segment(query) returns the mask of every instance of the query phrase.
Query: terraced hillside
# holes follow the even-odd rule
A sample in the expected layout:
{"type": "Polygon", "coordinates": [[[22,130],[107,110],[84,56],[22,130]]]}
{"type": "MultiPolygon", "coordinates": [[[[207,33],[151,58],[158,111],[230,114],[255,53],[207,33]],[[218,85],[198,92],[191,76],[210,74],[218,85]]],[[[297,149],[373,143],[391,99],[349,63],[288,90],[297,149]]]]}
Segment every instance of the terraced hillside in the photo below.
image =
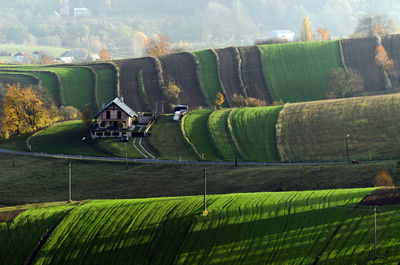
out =
{"type": "Polygon", "coordinates": [[[191,53],[185,52],[181,53],[171,54],[159,57],[162,67],[162,72],[165,83],[171,81],[178,85],[181,89],[178,100],[177,104],[184,104],[189,105],[193,107],[202,106],[208,106],[207,102],[206,97],[204,93],[201,88],[199,80],[197,77],[197,64],[193,54],[191,53]]]}
{"type": "MultiPolygon", "coordinates": [[[[207,97],[209,106],[216,106],[215,102],[217,93],[222,93],[226,98],[225,92],[220,82],[218,74],[217,59],[216,54],[214,50],[204,50],[198,51],[193,52],[195,56],[198,61],[198,76],[201,85],[207,97]]],[[[228,106],[226,101],[222,104],[223,108],[228,106]]]]}
{"type": "Polygon", "coordinates": [[[240,160],[253,161],[274,162],[279,161],[279,155],[276,148],[275,127],[282,106],[276,107],[259,107],[255,108],[231,109],[213,112],[205,110],[195,111],[185,116],[182,122],[182,133],[201,159],[212,160],[221,160],[226,159],[232,161],[234,160],[235,153],[240,160]]]}
{"type": "Polygon", "coordinates": [[[115,62],[118,66],[120,70],[120,96],[123,96],[126,103],[134,109],[141,111],[154,109],[156,100],[160,105],[162,100],[165,100],[162,93],[160,82],[159,70],[155,59],[150,57],[143,57],[145,58],[120,60],[115,62]],[[141,93],[145,93],[147,99],[150,107],[150,109],[146,106],[146,102],[140,97],[141,93]],[[141,90],[141,87],[139,77],[139,72],[143,73],[142,74],[144,90],[141,90]]]}
{"type": "Polygon", "coordinates": [[[350,159],[362,159],[369,160],[399,158],[398,151],[400,147],[400,94],[387,95],[355,98],[290,104],[286,105],[279,115],[277,126],[277,141],[279,152],[284,161],[346,160],[346,135],[350,135],[347,139],[350,159]]]}
{"type": "Polygon", "coordinates": [[[103,102],[107,102],[115,97],[117,93],[116,84],[117,86],[117,77],[116,70],[113,64],[105,63],[93,63],[85,65],[81,64],[77,65],[60,65],[38,66],[31,65],[29,66],[14,65],[14,66],[9,65],[0,67],[0,78],[6,78],[9,84],[11,80],[26,85],[39,85],[48,90],[58,105],[70,105],[81,109],[84,104],[90,104],[93,111],[97,111],[103,102]],[[34,77],[31,81],[18,78],[22,74],[34,77]],[[8,77],[12,74],[16,76],[12,80],[8,77]]]}
{"type": "Polygon", "coordinates": [[[222,49],[215,49],[217,56],[218,60],[218,64],[219,78],[226,94],[227,100],[229,102],[231,102],[232,97],[234,94],[241,95],[247,97],[247,94],[244,89],[244,85],[241,76],[241,60],[240,55],[237,48],[233,47],[230,47],[222,49]]]}
{"type": "Polygon", "coordinates": [[[255,46],[250,46],[248,47],[239,47],[238,49],[240,53],[241,61],[241,73],[242,77],[248,97],[258,98],[267,102],[267,103],[271,103],[273,101],[270,93],[265,75],[264,76],[263,65],[261,59],[261,53],[259,49],[255,46]]]}
{"type": "MultiPolygon", "coordinates": [[[[74,207],[57,226],[35,257],[32,264],[205,264],[362,264],[371,262],[373,246],[372,211],[369,206],[354,207],[374,189],[339,190],[213,195],[207,197],[208,215],[202,216],[203,196],[124,200],[90,201],[74,207]]],[[[378,246],[378,258],[376,262],[380,264],[390,264],[399,260],[398,229],[398,215],[399,205],[379,207],[377,232],[378,246]]],[[[22,216],[14,220],[16,235],[15,240],[20,240],[31,234],[42,235],[42,231],[33,229],[25,233],[23,225],[16,220],[22,220],[22,216]]],[[[0,249],[3,258],[8,256],[4,249],[7,244],[1,244],[0,249]]],[[[56,211],[64,206],[55,206],[47,210],[56,211]]],[[[24,217],[34,217],[27,210],[24,217]]],[[[30,227],[34,228],[41,223],[33,223],[30,227]]],[[[22,253],[25,260],[30,254],[22,253]]],[[[34,243],[25,242],[27,246],[34,243]]]]}
{"type": "Polygon", "coordinates": [[[364,84],[367,91],[375,91],[384,90],[385,86],[383,76],[379,69],[375,63],[375,51],[377,46],[375,38],[364,38],[360,39],[345,39],[340,41],[342,47],[345,64],[347,68],[351,68],[360,74],[364,80],[364,84]]]}
{"type": "Polygon", "coordinates": [[[342,68],[343,64],[340,55],[339,41],[325,41],[323,42],[317,42],[295,43],[268,45],[258,46],[262,54],[263,67],[268,83],[268,88],[270,89],[273,100],[287,102],[297,102],[323,99],[325,91],[326,81],[325,77],[327,73],[333,69],[342,68]]]}
{"type": "Polygon", "coordinates": [[[400,77],[399,73],[400,69],[400,51],[398,47],[399,47],[400,43],[400,36],[398,35],[391,35],[387,37],[382,39],[383,46],[384,46],[387,52],[389,58],[393,60],[394,64],[393,70],[388,72],[390,80],[392,84],[395,89],[399,89],[400,87],[400,77]]]}
{"type": "Polygon", "coordinates": [[[275,127],[277,122],[278,116],[283,107],[281,106],[274,107],[263,107],[251,108],[237,109],[232,112],[229,117],[229,123],[234,137],[239,147],[240,152],[246,160],[251,161],[275,162],[279,161],[279,156],[276,144],[276,131],[275,127]]]}
{"type": "Polygon", "coordinates": [[[338,41],[291,43],[243,47],[230,47],[222,49],[175,53],[162,56],[120,60],[114,62],[67,65],[30,66],[12,65],[0,65],[0,80],[11,82],[31,83],[35,86],[38,82],[26,77],[22,79],[17,73],[34,76],[42,86],[48,89],[59,105],[69,104],[81,108],[83,102],[92,104],[95,111],[104,103],[116,96],[124,96],[125,102],[137,111],[153,111],[157,106],[157,112],[162,112],[162,107],[171,112],[171,105],[162,91],[169,80],[179,85],[182,90],[176,103],[188,104],[192,109],[199,107],[205,108],[215,106],[215,97],[218,92],[222,93],[226,100],[223,107],[233,106],[232,101],[233,94],[257,98],[270,103],[274,101],[291,102],[298,102],[325,99],[326,74],[333,69],[344,68],[358,71],[363,78],[367,94],[392,93],[398,91],[400,84],[400,62],[400,50],[396,48],[400,39],[400,35],[391,35],[382,40],[390,58],[394,59],[394,69],[388,72],[394,89],[389,91],[384,90],[383,74],[376,65],[374,61],[377,40],[372,38],[360,39],[346,39],[338,41]],[[78,90],[82,94],[74,98],[78,90]]]}

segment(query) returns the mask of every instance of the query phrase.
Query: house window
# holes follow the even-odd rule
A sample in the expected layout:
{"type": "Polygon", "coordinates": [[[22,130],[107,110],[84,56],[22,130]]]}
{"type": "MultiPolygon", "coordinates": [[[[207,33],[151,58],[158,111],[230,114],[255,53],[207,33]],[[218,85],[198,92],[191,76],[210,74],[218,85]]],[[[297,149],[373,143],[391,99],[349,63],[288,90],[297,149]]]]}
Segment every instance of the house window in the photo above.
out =
{"type": "Polygon", "coordinates": [[[106,111],[106,119],[110,119],[110,111],[106,111]]]}
{"type": "Polygon", "coordinates": [[[117,119],[121,119],[121,111],[118,111],[117,114],[117,119]]]}

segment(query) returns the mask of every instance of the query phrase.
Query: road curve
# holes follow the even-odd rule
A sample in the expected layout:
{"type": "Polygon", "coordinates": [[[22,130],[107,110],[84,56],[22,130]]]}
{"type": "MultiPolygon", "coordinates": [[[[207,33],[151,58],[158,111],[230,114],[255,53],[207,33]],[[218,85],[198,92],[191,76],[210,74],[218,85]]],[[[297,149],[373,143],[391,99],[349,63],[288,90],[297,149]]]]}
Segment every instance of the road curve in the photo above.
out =
{"type": "MultiPolygon", "coordinates": [[[[126,158],[116,157],[103,157],[80,155],[52,154],[48,153],[38,152],[14,151],[16,155],[43,157],[66,159],[88,160],[95,161],[122,162],[126,162],[126,158]]],[[[222,161],[218,162],[208,161],[188,161],[170,160],[148,159],[136,159],[128,158],[128,162],[137,163],[148,163],[171,164],[186,164],[209,165],[235,165],[235,162],[226,162],[222,161]]],[[[346,164],[346,162],[292,162],[278,163],[256,162],[238,162],[238,165],[245,165],[268,166],[285,166],[308,165],[324,165],[331,164],[329,165],[340,164],[346,164]]],[[[11,154],[14,152],[12,150],[4,149],[0,149],[0,153],[6,153],[11,154]]]]}

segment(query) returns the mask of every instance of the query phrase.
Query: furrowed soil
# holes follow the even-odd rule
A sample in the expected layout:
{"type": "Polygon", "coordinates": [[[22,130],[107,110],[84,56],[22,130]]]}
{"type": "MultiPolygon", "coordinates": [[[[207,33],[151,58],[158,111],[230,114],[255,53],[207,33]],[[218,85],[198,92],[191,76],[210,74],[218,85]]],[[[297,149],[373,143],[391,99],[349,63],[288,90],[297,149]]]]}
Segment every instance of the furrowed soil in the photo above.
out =
{"type": "Polygon", "coordinates": [[[375,57],[377,44],[375,38],[361,38],[359,39],[345,39],[340,41],[342,47],[344,60],[346,65],[348,69],[354,70],[360,74],[364,80],[364,84],[367,91],[377,91],[384,90],[385,86],[383,76],[380,70],[375,63],[375,57]]]}
{"type": "Polygon", "coordinates": [[[164,82],[172,81],[176,83],[181,89],[178,100],[179,101],[175,103],[188,105],[192,107],[204,106],[208,105],[206,101],[205,96],[202,91],[199,81],[197,77],[197,65],[193,54],[186,52],[178,53],[162,56],[158,58],[161,60],[164,82]]]}
{"type": "Polygon", "coordinates": [[[239,61],[237,48],[231,47],[222,49],[215,49],[218,56],[218,63],[219,68],[220,80],[226,92],[229,102],[231,101],[233,94],[236,94],[245,96],[243,88],[241,85],[240,76],[239,61]]]}
{"type": "Polygon", "coordinates": [[[390,80],[391,80],[393,87],[399,89],[400,87],[400,77],[399,73],[400,71],[400,49],[399,51],[400,43],[400,35],[390,35],[389,37],[385,38],[382,39],[382,41],[383,45],[387,52],[389,58],[393,60],[394,64],[393,68],[392,70],[388,72],[390,80]]]}
{"type": "Polygon", "coordinates": [[[161,96],[160,95],[161,88],[160,87],[160,82],[155,65],[153,58],[147,57],[142,58],[115,61],[120,68],[120,90],[123,97],[125,101],[131,108],[139,111],[143,111],[147,110],[145,104],[141,101],[140,96],[140,88],[138,79],[138,75],[139,71],[142,71],[144,82],[145,88],[148,96],[153,95],[147,99],[151,103],[161,96]]]}
{"type": "Polygon", "coordinates": [[[400,94],[386,95],[311,102],[286,105],[280,114],[277,125],[277,143],[280,154],[284,161],[346,161],[346,135],[350,135],[347,140],[350,160],[368,160],[391,159],[399,158],[400,142],[400,94]]]}
{"type": "Polygon", "coordinates": [[[400,204],[400,188],[390,187],[384,187],[374,191],[363,199],[359,204],[361,206],[382,206],[387,205],[400,204]]]}
{"type": "Polygon", "coordinates": [[[239,47],[238,49],[240,53],[242,62],[241,70],[242,78],[243,79],[248,96],[260,99],[265,101],[268,103],[272,103],[272,98],[270,94],[264,74],[263,69],[261,58],[261,54],[259,50],[256,46],[250,46],[248,47],[239,47]]]}

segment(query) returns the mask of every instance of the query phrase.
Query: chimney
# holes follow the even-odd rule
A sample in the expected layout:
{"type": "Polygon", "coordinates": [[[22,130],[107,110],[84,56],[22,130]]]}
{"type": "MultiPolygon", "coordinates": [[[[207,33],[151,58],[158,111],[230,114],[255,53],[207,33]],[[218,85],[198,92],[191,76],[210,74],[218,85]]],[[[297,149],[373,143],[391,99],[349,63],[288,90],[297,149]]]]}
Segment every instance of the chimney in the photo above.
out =
{"type": "Polygon", "coordinates": [[[124,99],[121,95],[120,100],[123,104],[124,103],[124,99]]]}

